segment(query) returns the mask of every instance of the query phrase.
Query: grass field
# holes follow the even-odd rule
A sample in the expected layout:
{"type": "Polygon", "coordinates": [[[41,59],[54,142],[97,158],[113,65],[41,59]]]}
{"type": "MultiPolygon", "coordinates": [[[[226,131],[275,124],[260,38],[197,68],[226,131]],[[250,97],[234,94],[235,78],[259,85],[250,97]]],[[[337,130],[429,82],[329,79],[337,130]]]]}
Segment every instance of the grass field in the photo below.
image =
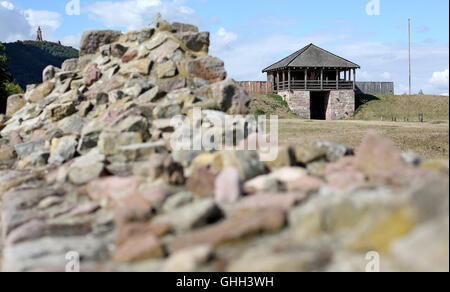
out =
{"type": "Polygon", "coordinates": [[[281,145],[311,143],[315,141],[325,139],[347,144],[357,149],[363,137],[368,130],[374,130],[386,137],[390,138],[404,152],[412,151],[428,159],[449,159],[449,122],[436,124],[431,122],[421,123],[415,123],[368,121],[359,121],[355,120],[343,121],[313,121],[297,119],[279,119],[279,140],[281,145]]]}
{"type": "Polygon", "coordinates": [[[418,115],[423,113],[425,121],[438,122],[448,122],[449,118],[449,96],[415,95],[411,96],[405,95],[379,95],[375,96],[363,95],[358,97],[357,105],[358,107],[354,119],[357,120],[381,120],[382,118],[385,120],[392,120],[393,116],[398,121],[403,121],[405,117],[410,121],[418,121],[418,115]]]}
{"type": "Polygon", "coordinates": [[[290,112],[288,105],[277,95],[251,95],[250,113],[258,115],[264,114],[268,115],[275,114],[279,116],[279,136],[281,144],[290,144],[309,143],[323,139],[328,139],[347,144],[357,149],[363,137],[367,131],[372,129],[393,140],[398,147],[405,152],[412,151],[428,159],[449,159],[449,97],[443,96],[428,96],[424,95],[406,96],[399,96],[387,95],[373,96],[367,95],[358,97],[358,108],[352,120],[330,121],[312,121],[303,119],[290,112]],[[418,116],[421,112],[424,116],[425,123],[418,123],[418,116]],[[392,117],[396,118],[398,122],[392,122],[392,117]],[[410,122],[403,122],[406,117],[410,122]]]}

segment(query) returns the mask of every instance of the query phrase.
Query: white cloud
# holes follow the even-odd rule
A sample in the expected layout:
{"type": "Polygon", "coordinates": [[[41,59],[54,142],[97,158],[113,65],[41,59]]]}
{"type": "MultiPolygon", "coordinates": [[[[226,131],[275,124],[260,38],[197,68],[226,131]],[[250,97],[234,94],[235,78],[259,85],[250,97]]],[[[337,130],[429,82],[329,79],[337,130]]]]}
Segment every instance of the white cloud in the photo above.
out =
{"type": "Polygon", "coordinates": [[[16,7],[11,3],[6,1],[2,1],[0,4],[5,8],[9,10],[12,10],[16,7]]]}
{"type": "Polygon", "coordinates": [[[226,30],[225,28],[221,27],[216,33],[212,35],[211,39],[212,47],[213,45],[212,50],[220,51],[226,49],[230,44],[234,42],[238,39],[238,35],[232,32],[226,30]]]}
{"type": "Polygon", "coordinates": [[[40,10],[38,11],[29,9],[24,11],[25,16],[28,21],[32,27],[36,27],[40,26],[48,31],[52,33],[60,26],[62,22],[62,18],[60,14],[55,12],[40,10]]]}
{"type": "Polygon", "coordinates": [[[43,10],[38,11],[29,9],[28,10],[24,10],[7,1],[2,1],[0,4],[0,41],[7,42],[11,42],[19,40],[28,40],[33,39],[34,41],[36,31],[38,26],[41,26],[44,32],[44,39],[51,40],[55,40],[52,35],[55,30],[61,25],[62,21],[61,15],[55,12],[43,10]]]}
{"type": "Polygon", "coordinates": [[[447,69],[441,72],[434,72],[432,76],[429,81],[431,85],[438,89],[448,89],[449,87],[449,69],[447,69]]]}
{"type": "Polygon", "coordinates": [[[81,39],[82,34],[81,32],[75,35],[70,35],[66,36],[63,38],[61,40],[62,45],[66,46],[70,46],[75,48],[79,48],[80,41],[81,39]]]}
{"type": "Polygon", "coordinates": [[[381,78],[385,80],[390,80],[391,78],[391,74],[388,72],[384,72],[381,74],[381,78]]]}
{"type": "Polygon", "coordinates": [[[7,1],[2,1],[0,7],[0,41],[6,42],[10,42],[18,40],[29,39],[31,36],[31,26],[27,20],[22,10],[18,9],[11,3],[7,1]]]}
{"type": "Polygon", "coordinates": [[[175,0],[168,2],[163,2],[160,0],[126,0],[122,1],[113,2],[105,1],[99,1],[92,4],[85,8],[82,12],[87,12],[91,18],[102,22],[105,26],[110,28],[115,27],[123,27],[129,30],[135,30],[147,26],[152,23],[154,14],[160,12],[164,19],[172,21],[186,21],[190,23],[198,22],[194,15],[195,11],[188,7],[183,5],[184,0],[175,0]]]}

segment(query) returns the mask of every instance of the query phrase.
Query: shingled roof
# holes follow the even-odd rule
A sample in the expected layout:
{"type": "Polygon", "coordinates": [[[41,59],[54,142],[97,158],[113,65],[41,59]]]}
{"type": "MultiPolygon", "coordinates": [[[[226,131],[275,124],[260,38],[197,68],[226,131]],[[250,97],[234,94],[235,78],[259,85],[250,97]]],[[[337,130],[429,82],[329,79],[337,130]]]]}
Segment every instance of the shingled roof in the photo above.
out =
{"type": "Polygon", "coordinates": [[[289,56],[263,70],[263,72],[266,72],[284,68],[293,67],[313,67],[336,68],[359,69],[360,66],[343,58],[329,52],[313,44],[310,44],[305,47],[289,56]]]}

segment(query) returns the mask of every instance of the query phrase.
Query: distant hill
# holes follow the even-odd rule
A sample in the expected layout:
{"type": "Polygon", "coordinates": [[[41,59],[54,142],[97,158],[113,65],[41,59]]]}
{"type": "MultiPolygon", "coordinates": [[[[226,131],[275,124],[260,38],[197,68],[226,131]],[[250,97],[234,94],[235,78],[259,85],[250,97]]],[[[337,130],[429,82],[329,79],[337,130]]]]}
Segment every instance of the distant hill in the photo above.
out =
{"type": "Polygon", "coordinates": [[[27,84],[36,84],[42,82],[42,70],[49,65],[60,67],[63,62],[67,59],[73,58],[77,58],[79,54],[78,50],[71,47],[63,46],[56,43],[44,41],[45,42],[27,41],[20,41],[12,43],[3,43],[6,49],[5,52],[9,59],[8,66],[9,70],[16,82],[25,90],[27,84]]]}

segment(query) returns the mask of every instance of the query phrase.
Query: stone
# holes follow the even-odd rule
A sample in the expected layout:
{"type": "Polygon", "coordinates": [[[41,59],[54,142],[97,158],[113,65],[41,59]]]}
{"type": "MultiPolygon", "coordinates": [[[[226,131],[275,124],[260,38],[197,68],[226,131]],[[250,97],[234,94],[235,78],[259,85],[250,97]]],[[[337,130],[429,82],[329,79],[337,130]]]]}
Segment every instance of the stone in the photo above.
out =
{"type": "Polygon", "coordinates": [[[186,190],[192,193],[197,196],[204,197],[210,197],[214,196],[214,190],[216,177],[218,176],[219,172],[218,170],[211,169],[205,166],[206,167],[200,167],[195,169],[187,180],[186,185],[186,190]]]}
{"type": "Polygon", "coordinates": [[[53,139],[51,147],[51,152],[50,157],[48,163],[56,165],[60,165],[74,157],[78,143],[77,137],[73,136],[67,136],[60,139],[53,139]]]}
{"type": "Polygon", "coordinates": [[[242,181],[246,181],[251,179],[266,172],[265,165],[259,160],[259,154],[255,151],[220,151],[213,154],[203,154],[196,157],[192,162],[191,168],[194,169],[198,167],[204,167],[206,166],[216,171],[220,171],[228,167],[232,167],[236,168],[239,172],[242,181]]]}
{"type": "Polygon", "coordinates": [[[102,46],[106,44],[110,44],[116,42],[120,37],[122,33],[120,31],[104,30],[92,30],[90,31],[85,31],[81,37],[80,46],[80,56],[96,53],[98,49],[102,46]]]}
{"type": "Polygon", "coordinates": [[[238,201],[242,195],[242,182],[240,178],[239,172],[234,168],[226,168],[218,175],[215,181],[215,189],[214,193],[216,201],[220,203],[225,203],[229,204],[234,203],[238,201]]]}
{"type": "Polygon", "coordinates": [[[217,224],[199,229],[176,237],[169,244],[169,249],[172,251],[178,251],[190,247],[207,244],[214,246],[218,246],[247,238],[259,234],[270,233],[277,232],[285,226],[285,215],[283,211],[276,209],[269,210],[264,210],[256,212],[251,212],[227,219],[217,224]]]}
{"type": "Polygon", "coordinates": [[[149,59],[141,59],[143,60],[138,60],[127,63],[122,66],[119,72],[123,75],[128,75],[134,73],[138,73],[144,75],[149,75],[153,62],[149,59]]]}
{"type": "Polygon", "coordinates": [[[78,69],[78,59],[76,58],[72,58],[74,59],[68,59],[63,62],[61,66],[61,70],[65,72],[70,72],[79,70],[78,69]]]}
{"type": "Polygon", "coordinates": [[[240,212],[250,210],[278,209],[288,211],[296,205],[306,200],[308,196],[305,193],[297,192],[295,193],[289,193],[277,194],[269,193],[257,194],[244,198],[234,207],[233,212],[240,212]]]}
{"type": "Polygon", "coordinates": [[[13,147],[9,145],[0,145],[0,161],[10,160],[14,158],[15,158],[15,156],[14,147],[13,147]]]}
{"type": "Polygon", "coordinates": [[[284,147],[280,146],[279,148],[278,146],[278,152],[276,158],[272,161],[268,161],[264,163],[272,170],[280,168],[287,167],[295,165],[295,154],[291,148],[289,147],[284,147]]]}
{"type": "Polygon", "coordinates": [[[315,147],[319,149],[323,149],[326,153],[326,157],[328,161],[333,162],[334,162],[341,158],[345,156],[351,155],[355,154],[352,148],[346,145],[340,144],[332,141],[328,141],[324,140],[322,141],[318,141],[315,143],[315,147]]]}
{"type": "Polygon", "coordinates": [[[54,78],[56,73],[58,73],[61,69],[55,67],[51,65],[49,65],[43,70],[42,77],[42,81],[45,82],[50,80],[54,78]]]}
{"type": "Polygon", "coordinates": [[[215,101],[217,109],[232,115],[247,114],[250,100],[247,94],[242,87],[241,87],[232,80],[228,79],[223,81],[222,81],[211,84],[211,85],[200,88],[200,91],[215,101]]]}
{"type": "Polygon", "coordinates": [[[171,196],[165,201],[163,206],[162,209],[164,212],[169,212],[174,210],[187,204],[193,202],[194,198],[192,194],[188,192],[181,192],[171,196]]]}
{"type": "Polygon", "coordinates": [[[102,92],[107,93],[109,93],[114,90],[121,88],[124,84],[124,83],[121,79],[117,78],[111,78],[99,84],[95,84],[95,85],[91,87],[87,93],[87,98],[92,99],[96,98],[98,94],[102,92]]]}
{"type": "Polygon", "coordinates": [[[94,64],[90,66],[87,71],[87,74],[84,80],[84,84],[87,86],[91,86],[93,84],[101,78],[103,74],[102,73],[98,68],[97,64],[94,64]]]}
{"type": "Polygon", "coordinates": [[[17,166],[18,169],[23,169],[33,167],[41,167],[47,165],[49,157],[50,157],[50,153],[46,151],[39,151],[31,154],[27,156],[20,161],[19,162],[17,166]]]}
{"type": "Polygon", "coordinates": [[[121,59],[123,63],[127,63],[131,61],[137,57],[138,53],[137,49],[132,51],[123,56],[121,59]]]}
{"type": "Polygon", "coordinates": [[[355,157],[355,168],[361,171],[368,176],[373,176],[380,172],[392,171],[398,168],[403,168],[407,166],[407,164],[403,158],[401,153],[390,140],[382,137],[372,130],[364,137],[355,157]]]}
{"type": "Polygon", "coordinates": [[[119,43],[116,43],[111,46],[111,55],[116,58],[122,58],[122,57],[128,50],[128,48],[124,46],[119,43]]]}
{"type": "Polygon", "coordinates": [[[176,163],[170,155],[167,155],[156,153],[151,155],[149,163],[149,176],[153,181],[161,177],[162,177],[165,183],[173,185],[183,185],[185,181],[184,173],[183,168],[180,164],[176,163]]]}
{"type": "Polygon", "coordinates": [[[203,57],[195,59],[187,63],[187,71],[190,76],[200,78],[209,81],[213,83],[225,80],[227,76],[224,66],[224,62],[218,58],[207,56],[208,57],[203,57]]]}
{"type": "Polygon", "coordinates": [[[172,27],[177,33],[188,32],[193,32],[197,33],[199,31],[197,26],[192,25],[183,23],[175,22],[173,24],[172,22],[172,27]]]}
{"type": "Polygon", "coordinates": [[[99,137],[98,146],[100,152],[106,155],[113,155],[117,153],[120,147],[125,146],[142,143],[143,142],[142,135],[137,132],[126,132],[122,133],[106,132],[102,132],[99,137]]]}
{"type": "Polygon", "coordinates": [[[161,81],[158,84],[159,88],[164,92],[170,92],[179,89],[185,88],[187,85],[187,79],[185,78],[171,78],[173,79],[169,79],[161,81]]]}
{"type": "Polygon", "coordinates": [[[25,142],[27,143],[18,144],[15,146],[15,150],[17,154],[20,158],[23,158],[35,152],[42,150],[46,148],[46,144],[44,140],[35,140],[37,141],[25,142]]]}
{"type": "Polygon", "coordinates": [[[295,154],[295,156],[296,162],[301,164],[306,165],[314,161],[324,158],[326,158],[327,152],[325,148],[326,147],[314,147],[314,145],[296,145],[292,147],[295,154]]]}
{"type": "Polygon", "coordinates": [[[201,199],[199,200],[176,209],[170,212],[155,217],[152,222],[160,224],[166,224],[172,227],[176,232],[181,233],[185,231],[202,227],[215,222],[221,219],[223,215],[222,212],[212,199],[201,199]]]}
{"type": "Polygon", "coordinates": [[[199,52],[208,53],[209,49],[210,41],[210,36],[209,32],[181,32],[183,33],[178,33],[176,36],[191,50],[195,52],[199,52]]]}
{"type": "Polygon", "coordinates": [[[177,68],[175,62],[174,62],[170,60],[166,62],[158,65],[156,69],[156,73],[158,78],[160,79],[167,78],[175,77],[177,74],[177,68]]]}
{"type": "Polygon", "coordinates": [[[151,142],[139,144],[135,144],[127,146],[123,146],[119,148],[119,155],[127,161],[139,161],[147,158],[151,155],[155,153],[163,153],[167,152],[164,141],[158,141],[156,142],[151,142]]]}
{"type": "Polygon", "coordinates": [[[25,106],[26,102],[23,94],[15,94],[17,95],[12,95],[7,98],[6,112],[6,116],[11,116],[15,113],[17,112],[25,106]]]}
{"type": "Polygon", "coordinates": [[[121,263],[127,263],[139,261],[156,258],[161,258],[165,256],[164,250],[161,244],[156,236],[152,235],[145,235],[143,236],[138,236],[131,238],[123,244],[116,248],[114,255],[114,260],[121,263]]]}
{"type": "Polygon", "coordinates": [[[213,257],[214,251],[212,247],[208,245],[201,245],[194,247],[185,249],[175,253],[167,260],[163,268],[163,272],[194,272],[209,261],[213,257]]]}
{"type": "Polygon", "coordinates": [[[137,236],[141,236],[145,234],[150,234],[159,237],[166,235],[172,231],[169,225],[161,224],[157,224],[149,222],[133,222],[118,226],[118,227],[115,233],[115,242],[117,246],[119,246],[126,242],[128,239],[137,236]]]}
{"type": "Polygon", "coordinates": [[[67,102],[67,103],[51,105],[47,107],[48,111],[48,116],[53,122],[57,122],[73,114],[77,111],[74,103],[72,102],[67,102]]]}
{"type": "Polygon", "coordinates": [[[29,103],[36,103],[40,101],[49,95],[53,90],[55,86],[55,83],[50,81],[46,81],[34,89],[28,94],[25,97],[29,103]]]}
{"type": "Polygon", "coordinates": [[[85,184],[91,181],[92,181],[100,176],[104,169],[104,164],[100,162],[96,162],[86,166],[75,167],[70,170],[68,174],[69,181],[74,184],[76,185],[80,185],[85,184]]]}
{"type": "Polygon", "coordinates": [[[311,176],[307,175],[297,179],[290,181],[286,183],[286,188],[288,192],[299,191],[308,194],[314,193],[320,190],[321,187],[325,185],[324,181],[318,178],[311,176]]]}

